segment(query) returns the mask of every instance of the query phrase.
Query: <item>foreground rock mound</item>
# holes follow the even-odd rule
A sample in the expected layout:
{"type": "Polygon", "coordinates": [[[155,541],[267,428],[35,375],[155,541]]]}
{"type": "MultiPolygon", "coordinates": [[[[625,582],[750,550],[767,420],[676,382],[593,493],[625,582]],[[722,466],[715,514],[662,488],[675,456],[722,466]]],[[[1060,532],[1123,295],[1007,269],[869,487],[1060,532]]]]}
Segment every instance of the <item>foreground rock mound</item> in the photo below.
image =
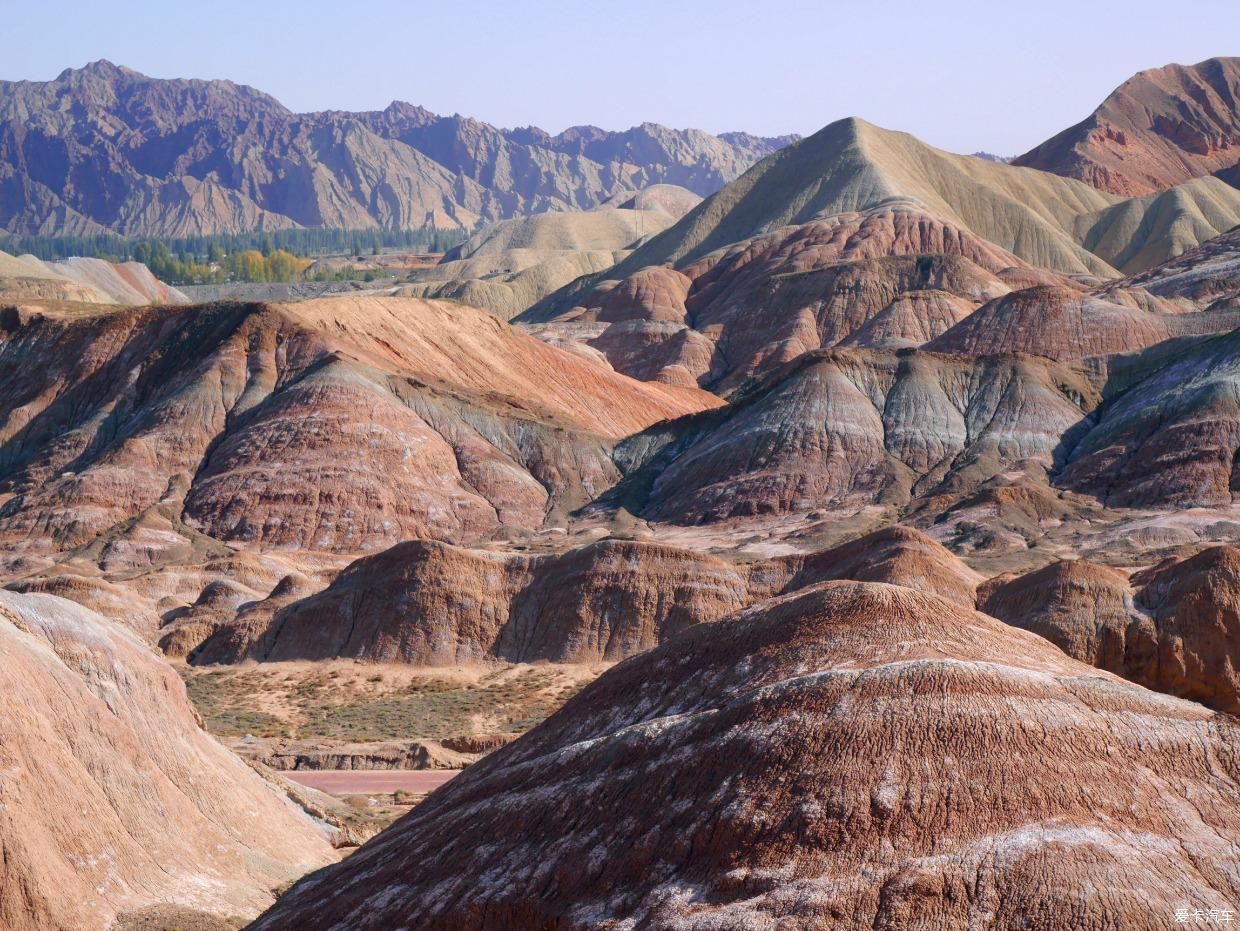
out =
{"type": "Polygon", "coordinates": [[[178,675],[136,638],[98,615],[57,597],[0,592],[0,925],[8,931],[103,930],[118,916],[159,904],[225,917],[251,915],[272,902],[272,889],[333,858],[326,835],[302,812],[201,729],[178,675]]]}
{"type": "Polygon", "coordinates": [[[1240,771],[1234,723],[1200,706],[1152,693],[1076,662],[1045,641],[932,596],[882,584],[832,583],[760,605],[729,621],[698,627],[602,676],[542,726],[478,763],[348,860],[300,883],[253,926],[259,931],[289,928],[565,929],[608,927],[954,929],[978,924],[1002,929],[1165,928],[1178,905],[1226,909],[1240,894],[1240,771]]]}

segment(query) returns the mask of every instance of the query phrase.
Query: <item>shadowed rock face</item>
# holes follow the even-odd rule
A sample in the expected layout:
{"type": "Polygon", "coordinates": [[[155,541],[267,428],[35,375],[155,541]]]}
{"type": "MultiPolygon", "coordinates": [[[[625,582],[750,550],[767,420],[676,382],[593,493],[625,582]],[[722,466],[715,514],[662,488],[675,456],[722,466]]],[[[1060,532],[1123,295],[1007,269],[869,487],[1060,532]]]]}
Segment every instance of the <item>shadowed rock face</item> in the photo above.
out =
{"type": "Polygon", "coordinates": [[[696,390],[640,384],[524,335],[473,308],[405,299],[339,298],[290,305],[222,304],[184,310],[153,309],[87,314],[7,310],[0,331],[0,488],[11,495],[0,509],[0,538],[13,546],[53,551],[80,546],[156,508],[217,539],[313,550],[355,552],[382,548],[403,538],[428,536],[452,540],[486,537],[500,527],[533,529],[596,496],[619,477],[608,453],[615,439],[664,418],[720,402],[696,390]]]}
{"type": "Polygon", "coordinates": [[[409,229],[425,225],[469,229],[481,222],[552,210],[588,209],[616,196],[664,181],[708,195],[793,138],[764,139],[741,133],[719,136],[646,124],[619,134],[582,127],[554,137],[534,128],[508,132],[465,117],[440,117],[399,101],[380,112],[293,114],[265,93],[226,81],[159,80],[101,61],[46,82],[0,82],[0,227],[16,233],[83,234],[111,231],[127,235],[175,236],[306,227],[409,229]]]}
{"type": "Polygon", "coordinates": [[[66,600],[46,595],[24,595],[0,590],[0,890],[0,925],[8,931],[109,928],[117,915],[155,905],[174,905],[223,917],[252,915],[271,903],[273,888],[333,858],[326,834],[248,767],[203,732],[177,673],[138,639],[106,619],[66,600]]]}
{"type": "Polygon", "coordinates": [[[1126,573],[1079,559],[1060,561],[1018,577],[1004,576],[985,582],[978,591],[978,608],[986,613],[1041,636],[1063,649],[1069,656],[1153,688],[1158,688],[1148,675],[1157,669],[1157,632],[1151,619],[1135,606],[1133,588],[1126,573]]]}
{"type": "Polygon", "coordinates": [[[840,343],[840,346],[896,349],[922,346],[974,313],[976,305],[967,298],[936,289],[905,292],[840,343]]]}
{"type": "Polygon", "coordinates": [[[1115,673],[1147,687],[1193,700],[1236,715],[1240,708],[1240,551],[1220,545],[1183,559],[1170,558],[1130,579],[1123,573],[1080,560],[1063,561],[1020,577],[991,580],[980,590],[979,607],[990,614],[1046,637],[1073,657],[1115,673]]]}
{"type": "Polygon", "coordinates": [[[698,627],[606,673],[540,727],[475,765],[349,859],[300,883],[253,926],[259,931],[287,928],[584,929],[622,920],[653,927],[838,928],[961,928],[977,921],[1012,929],[1031,920],[1051,931],[1089,927],[1162,928],[1183,900],[1221,909],[1236,900],[1240,786],[1235,724],[1198,705],[1152,693],[1076,662],[1045,641],[935,597],[891,585],[833,582],[754,607],[734,619],[698,627]]]}
{"type": "Polygon", "coordinates": [[[1117,283],[1116,287],[1136,286],[1156,295],[1191,301],[1201,306],[1222,309],[1240,306],[1240,228],[1236,228],[1133,278],[1117,283]]]}
{"type": "Polygon", "coordinates": [[[290,603],[287,592],[235,609],[244,596],[215,583],[207,587],[187,614],[203,620],[174,623],[183,645],[196,634],[202,642],[190,655],[194,663],[344,658],[423,665],[448,665],[485,660],[579,662],[615,661],[648,650],[691,624],[716,620],[760,599],[830,579],[848,578],[905,584],[972,607],[978,577],[942,546],[914,529],[892,526],[825,552],[741,564],[670,546],[607,540],[560,554],[532,557],[467,549],[420,541],[404,543],[349,565],[325,591],[290,603]],[[231,599],[235,610],[218,612],[213,627],[204,616],[210,604],[231,599]]]}
{"type": "Polygon", "coordinates": [[[1198,177],[1231,170],[1240,162],[1240,58],[1213,58],[1191,66],[1171,65],[1138,73],[1115,90],[1089,117],[1014,160],[1014,164],[1032,167],[1078,179],[1102,190],[1125,196],[1143,195],[1164,190],[1198,177]]]}
{"type": "Polygon", "coordinates": [[[223,625],[248,629],[263,629],[280,609],[317,591],[318,586],[301,574],[290,574],[281,579],[266,597],[230,579],[219,579],[209,582],[192,604],[165,613],[157,636],[158,646],[166,656],[183,659],[223,625]]]}
{"type": "Polygon", "coordinates": [[[1159,634],[1158,668],[1150,683],[1151,687],[1193,699],[1234,714],[1240,714],[1240,551],[1230,547],[1211,547],[1188,559],[1163,563],[1135,576],[1133,583],[1139,587],[1138,602],[1152,617],[1159,634]]]}
{"type": "Polygon", "coordinates": [[[1187,346],[1181,351],[1149,351],[1137,360],[1142,378],[1131,386],[1121,383],[1098,413],[1098,423],[1073,448],[1059,482],[1066,488],[1093,494],[1112,507],[1176,507],[1229,505],[1240,483],[1235,474],[1236,451],[1240,448],[1240,333],[1233,332],[1187,346]]]}

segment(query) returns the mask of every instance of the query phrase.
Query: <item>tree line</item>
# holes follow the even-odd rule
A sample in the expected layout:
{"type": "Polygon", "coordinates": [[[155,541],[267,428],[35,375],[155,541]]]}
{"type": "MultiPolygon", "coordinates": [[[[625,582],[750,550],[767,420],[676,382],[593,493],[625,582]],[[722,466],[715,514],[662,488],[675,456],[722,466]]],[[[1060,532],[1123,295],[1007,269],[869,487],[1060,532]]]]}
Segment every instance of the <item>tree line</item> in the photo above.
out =
{"type": "MultiPolygon", "coordinates": [[[[146,264],[157,278],[173,285],[223,283],[229,281],[285,282],[303,279],[315,256],[336,254],[377,255],[385,249],[407,249],[412,251],[443,252],[466,240],[468,232],[428,227],[410,230],[295,229],[224,235],[131,239],[110,234],[75,236],[16,236],[0,240],[0,246],[12,254],[30,253],[45,261],[57,261],[76,256],[100,258],[113,262],[136,261],[146,264]]],[[[343,273],[326,274],[318,277],[341,278],[343,273]]]]}

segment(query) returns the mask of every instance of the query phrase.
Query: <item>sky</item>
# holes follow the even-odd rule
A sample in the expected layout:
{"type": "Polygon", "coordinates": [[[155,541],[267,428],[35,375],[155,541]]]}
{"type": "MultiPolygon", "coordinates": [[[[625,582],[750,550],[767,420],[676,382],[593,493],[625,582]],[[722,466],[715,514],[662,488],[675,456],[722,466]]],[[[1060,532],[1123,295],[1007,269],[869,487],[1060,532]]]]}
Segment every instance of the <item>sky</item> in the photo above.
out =
{"type": "Polygon", "coordinates": [[[1240,4],[1237,0],[1018,2],[774,0],[682,0],[418,2],[320,0],[187,3],[80,0],[0,0],[9,41],[0,62],[0,79],[49,80],[65,69],[103,58],[156,77],[226,78],[267,91],[293,110],[378,109],[399,98],[443,114],[461,113],[505,127],[536,125],[553,132],[587,123],[618,130],[646,121],[711,131],[744,130],[764,135],[811,132],[840,117],[859,116],[886,128],[904,130],[948,151],[1017,155],[1086,116],[1114,87],[1140,69],[1240,53],[1240,4]]]}

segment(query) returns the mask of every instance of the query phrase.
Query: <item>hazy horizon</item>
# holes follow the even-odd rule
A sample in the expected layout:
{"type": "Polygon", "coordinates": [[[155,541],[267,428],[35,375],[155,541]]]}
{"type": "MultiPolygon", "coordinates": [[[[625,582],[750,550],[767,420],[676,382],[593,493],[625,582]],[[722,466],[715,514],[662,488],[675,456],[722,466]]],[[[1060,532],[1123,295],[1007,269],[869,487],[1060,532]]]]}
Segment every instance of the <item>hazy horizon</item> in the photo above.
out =
{"type": "Polygon", "coordinates": [[[672,9],[644,0],[584,13],[584,6],[549,0],[532,12],[484,0],[465,13],[441,6],[413,13],[387,0],[371,3],[363,16],[345,17],[339,7],[321,2],[269,4],[258,10],[227,1],[189,28],[166,22],[134,1],[106,7],[71,0],[56,7],[16,8],[8,16],[12,33],[28,40],[8,53],[0,79],[45,81],[101,58],[158,78],[225,78],[267,92],[295,111],[381,109],[398,99],[444,114],[458,113],[505,127],[535,125],[553,133],[586,123],[617,131],[649,120],[678,128],[806,135],[845,116],[857,116],[952,151],[1017,155],[1083,118],[1116,86],[1139,70],[1240,52],[1219,45],[1219,36],[1240,35],[1240,5],[1204,1],[1166,21],[1164,4],[1130,2],[1121,24],[1104,11],[1054,0],[1041,6],[1036,15],[957,1],[934,9],[902,1],[859,10],[846,4],[792,1],[768,9],[729,0],[683,2],[672,9]]]}

